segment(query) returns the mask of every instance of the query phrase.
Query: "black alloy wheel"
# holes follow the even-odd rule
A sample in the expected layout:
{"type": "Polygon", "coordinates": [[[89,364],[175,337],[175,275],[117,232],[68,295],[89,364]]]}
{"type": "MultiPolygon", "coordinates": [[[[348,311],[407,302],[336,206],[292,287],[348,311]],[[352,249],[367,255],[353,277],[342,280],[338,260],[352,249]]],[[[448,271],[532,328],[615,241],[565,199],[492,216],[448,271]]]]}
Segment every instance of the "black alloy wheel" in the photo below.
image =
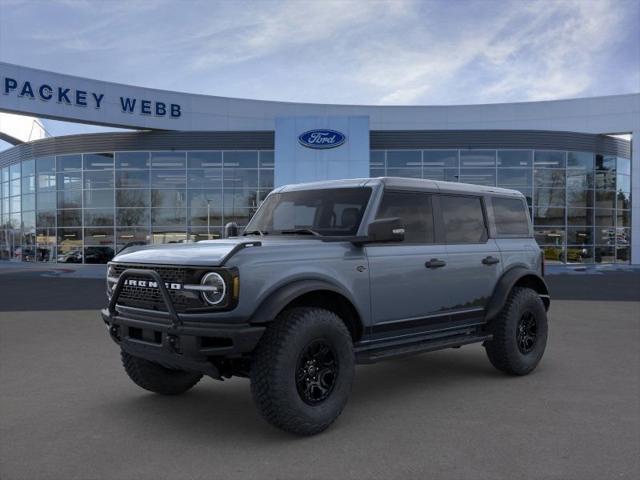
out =
{"type": "Polygon", "coordinates": [[[296,386],[301,399],[308,405],[316,405],[321,403],[329,397],[333,390],[339,373],[339,364],[335,353],[330,343],[323,339],[319,339],[311,342],[302,352],[299,358],[296,373],[296,386]]]}

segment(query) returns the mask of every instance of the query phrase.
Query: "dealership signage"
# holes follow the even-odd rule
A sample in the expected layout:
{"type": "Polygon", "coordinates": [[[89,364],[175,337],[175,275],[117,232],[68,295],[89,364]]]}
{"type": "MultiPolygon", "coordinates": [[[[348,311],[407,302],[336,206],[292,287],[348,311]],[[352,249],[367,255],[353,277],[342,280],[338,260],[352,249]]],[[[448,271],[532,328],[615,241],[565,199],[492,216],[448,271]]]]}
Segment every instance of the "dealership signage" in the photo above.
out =
{"type": "Polygon", "coordinates": [[[299,143],[307,148],[318,149],[328,149],[337,147],[345,143],[347,137],[343,133],[329,129],[313,129],[305,132],[298,136],[299,143]]]}
{"type": "MultiPolygon", "coordinates": [[[[93,108],[99,110],[104,106],[107,93],[78,88],[71,85],[54,85],[53,82],[47,83],[35,81],[30,79],[20,80],[7,76],[1,78],[3,95],[13,96],[23,99],[45,102],[54,102],[62,106],[93,108]]],[[[120,108],[122,113],[178,119],[182,114],[182,108],[180,104],[164,102],[156,99],[137,98],[133,96],[119,95],[115,102],[120,108]]]]}

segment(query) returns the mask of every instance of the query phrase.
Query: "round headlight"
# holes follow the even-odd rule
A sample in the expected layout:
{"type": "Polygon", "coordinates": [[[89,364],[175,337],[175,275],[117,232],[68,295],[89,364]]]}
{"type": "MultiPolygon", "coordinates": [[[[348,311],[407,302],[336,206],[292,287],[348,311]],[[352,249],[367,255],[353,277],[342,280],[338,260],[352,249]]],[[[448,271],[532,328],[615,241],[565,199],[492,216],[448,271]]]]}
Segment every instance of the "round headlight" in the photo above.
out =
{"type": "Polygon", "coordinates": [[[117,282],[117,280],[115,276],[115,269],[113,265],[108,263],[107,268],[106,282],[107,284],[107,295],[110,297],[113,290],[117,282]]]}
{"type": "Polygon", "coordinates": [[[222,276],[214,272],[210,272],[203,277],[201,283],[204,288],[201,293],[204,300],[211,305],[218,305],[225,297],[226,289],[226,285],[222,276]]]}

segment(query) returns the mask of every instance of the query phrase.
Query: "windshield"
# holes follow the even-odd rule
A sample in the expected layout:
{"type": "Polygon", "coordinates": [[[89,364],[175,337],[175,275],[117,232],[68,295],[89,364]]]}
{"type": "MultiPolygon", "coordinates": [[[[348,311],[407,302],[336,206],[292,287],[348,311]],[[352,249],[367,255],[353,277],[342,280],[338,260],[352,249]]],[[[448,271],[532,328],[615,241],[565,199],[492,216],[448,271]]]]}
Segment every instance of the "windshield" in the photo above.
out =
{"type": "Polygon", "coordinates": [[[358,187],[360,188],[343,188],[308,190],[285,192],[270,195],[256,213],[245,229],[245,235],[258,234],[289,234],[335,236],[352,236],[356,234],[371,193],[371,188],[358,187]]]}

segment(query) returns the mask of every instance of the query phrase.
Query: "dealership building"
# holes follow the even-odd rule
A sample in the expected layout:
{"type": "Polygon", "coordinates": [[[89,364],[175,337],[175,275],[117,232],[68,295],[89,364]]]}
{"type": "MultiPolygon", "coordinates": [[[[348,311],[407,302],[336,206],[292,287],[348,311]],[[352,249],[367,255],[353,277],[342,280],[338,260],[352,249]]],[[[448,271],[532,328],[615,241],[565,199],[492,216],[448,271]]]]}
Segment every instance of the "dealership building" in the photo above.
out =
{"type": "Polygon", "coordinates": [[[640,235],[632,235],[640,226],[640,94],[539,102],[451,106],[362,106],[291,103],[206,96],[116,84],[0,63],[0,112],[128,129],[132,131],[74,135],[21,142],[0,125],[0,138],[15,145],[0,152],[0,260],[39,262],[105,263],[120,249],[130,244],[184,242],[220,237],[227,222],[245,223],[272,188],[286,184],[329,179],[392,176],[423,178],[504,187],[522,191],[529,204],[537,241],[544,250],[547,262],[566,264],[640,264],[640,235]]]}

